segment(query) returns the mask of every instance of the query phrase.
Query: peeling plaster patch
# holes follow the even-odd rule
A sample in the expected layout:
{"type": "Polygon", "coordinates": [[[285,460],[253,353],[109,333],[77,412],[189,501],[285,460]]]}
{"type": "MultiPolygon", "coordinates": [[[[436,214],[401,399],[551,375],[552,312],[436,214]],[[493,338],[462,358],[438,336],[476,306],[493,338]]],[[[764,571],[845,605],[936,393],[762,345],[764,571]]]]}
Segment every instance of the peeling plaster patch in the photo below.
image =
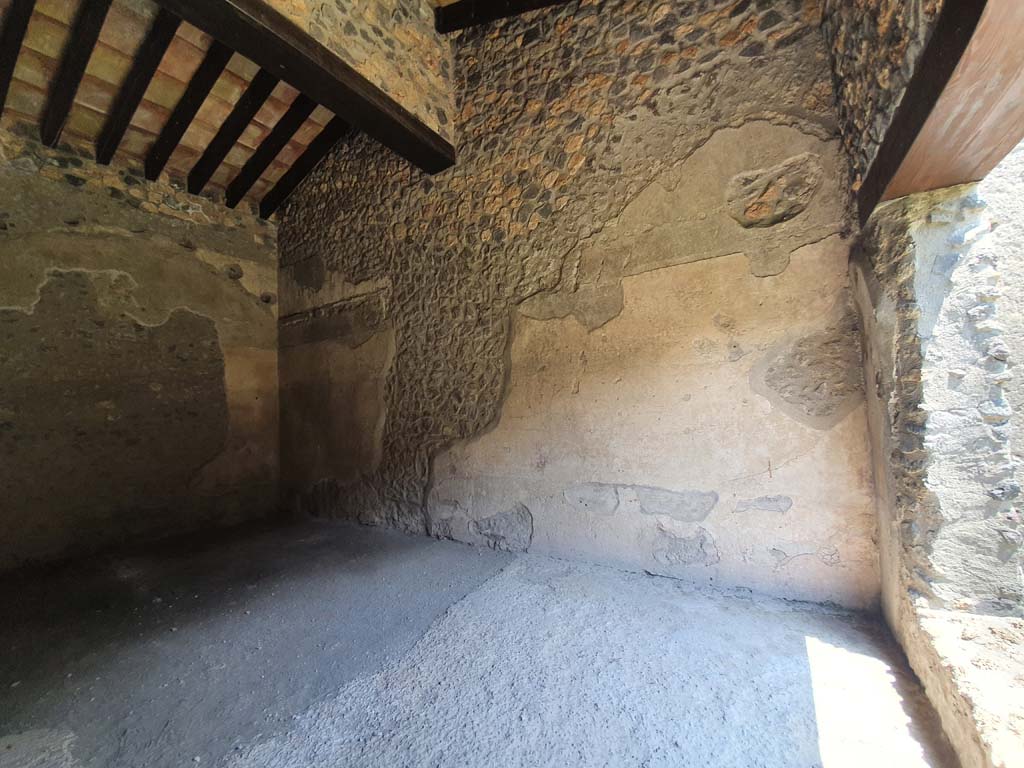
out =
{"type": "Polygon", "coordinates": [[[323,287],[326,277],[326,271],[322,261],[315,259],[305,259],[290,265],[290,277],[299,288],[312,291],[316,291],[323,287]]]}
{"type": "Polygon", "coordinates": [[[654,559],[661,564],[667,566],[709,566],[719,562],[720,554],[713,538],[707,530],[698,526],[695,533],[690,536],[680,536],[659,525],[659,546],[653,552],[654,559]]]}
{"type": "Polygon", "coordinates": [[[751,383],[754,390],[767,398],[789,415],[818,429],[827,429],[841,421],[861,400],[863,393],[861,358],[858,322],[852,309],[844,300],[840,317],[823,330],[809,333],[794,340],[785,340],[775,345],[751,371],[751,383]]]}
{"type": "Polygon", "coordinates": [[[528,508],[521,503],[517,503],[514,507],[504,512],[473,522],[471,526],[475,533],[483,537],[492,549],[511,552],[526,552],[531,544],[533,535],[533,518],[528,508]]]}
{"type": "Polygon", "coordinates": [[[706,519],[718,501],[718,494],[714,492],[703,492],[694,490],[672,491],[660,488],[641,486],[625,486],[635,493],[642,512],[649,515],[665,515],[683,522],[697,522],[706,519]]]}
{"type": "Polygon", "coordinates": [[[534,522],[533,515],[525,504],[518,502],[505,511],[478,519],[457,500],[435,498],[428,506],[426,514],[426,528],[429,535],[508,552],[527,552],[532,542],[534,533],[534,522]]]}
{"type": "Polygon", "coordinates": [[[840,555],[838,549],[834,546],[829,545],[822,548],[817,553],[820,560],[825,564],[831,566],[838,565],[841,561],[840,555]]]}
{"type": "Polygon", "coordinates": [[[224,357],[214,320],[184,309],[171,310],[165,322],[149,327],[128,313],[134,302],[135,280],[120,271],[95,272],[50,270],[32,311],[0,310],[3,343],[0,347],[0,413],[4,415],[0,435],[0,498],[6,499],[4,525],[20,532],[17,545],[0,553],[0,566],[63,552],[76,545],[85,546],[144,530],[172,526],[162,511],[186,504],[195,474],[225,449],[229,423],[224,357]]]}
{"type": "Polygon", "coordinates": [[[805,152],[769,168],[745,171],[733,177],[726,187],[726,203],[730,216],[744,228],[761,227],[770,227],[793,218],[806,210],[822,181],[823,169],[819,158],[813,153],[805,152]]]}
{"type": "Polygon", "coordinates": [[[822,227],[834,226],[839,205],[834,190],[821,190],[827,162],[834,166],[834,153],[828,144],[787,129],[760,123],[746,125],[737,131],[726,130],[638,192],[602,232],[584,240],[570,253],[558,289],[529,297],[517,307],[522,314],[538,321],[572,316],[591,332],[618,317],[623,309],[622,277],[743,252],[747,254],[752,275],[765,278],[783,273],[790,264],[791,251],[821,237],[822,227]],[[745,165],[767,156],[784,157],[795,145],[810,149],[763,170],[741,170],[745,165]],[[707,189],[721,188],[723,200],[718,206],[708,206],[707,189]]]}
{"type": "Polygon", "coordinates": [[[756,277],[772,277],[783,273],[789,266],[791,255],[789,251],[777,248],[773,249],[767,248],[762,252],[750,257],[750,272],[756,277]]]}
{"type": "Polygon", "coordinates": [[[790,497],[781,495],[773,495],[738,501],[735,507],[735,512],[739,513],[753,511],[780,513],[784,513],[792,508],[793,502],[790,497]]]}
{"type": "Polygon", "coordinates": [[[589,483],[572,486],[563,493],[566,500],[577,509],[602,517],[609,517],[622,507],[627,513],[634,512],[649,515],[664,515],[682,522],[698,522],[706,519],[718,501],[718,493],[693,490],[675,491],[657,487],[635,485],[589,483]]]}
{"type": "Polygon", "coordinates": [[[841,564],[841,558],[838,548],[833,545],[825,545],[816,550],[799,552],[791,554],[777,547],[768,548],[767,552],[774,562],[776,570],[782,569],[798,558],[814,557],[821,561],[824,565],[833,567],[841,564]]]}
{"type": "Polygon", "coordinates": [[[621,281],[613,284],[582,286],[573,293],[540,294],[525,301],[519,306],[520,313],[529,318],[538,320],[559,319],[573,314],[579,323],[590,331],[596,330],[620,315],[624,306],[623,290],[621,281]]]}
{"type": "Polygon", "coordinates": [[[613,515],[619,507],[619,498],[617,486],[613,484],[593,483],[586,483],[572,486],[564,491],[563,495],[567,502],[577,509],[601,517],[607,517],[613,515]]]}

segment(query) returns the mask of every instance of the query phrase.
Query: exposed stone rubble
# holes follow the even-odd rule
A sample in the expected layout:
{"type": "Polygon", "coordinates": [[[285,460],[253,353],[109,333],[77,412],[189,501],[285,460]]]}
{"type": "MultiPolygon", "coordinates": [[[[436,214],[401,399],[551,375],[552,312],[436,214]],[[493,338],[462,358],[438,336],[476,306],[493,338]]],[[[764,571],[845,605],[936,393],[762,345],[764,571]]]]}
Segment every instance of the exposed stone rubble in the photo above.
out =
{"type": "Polygon", "coordinates": [[[822,10],[823,30],[829,46],[837,93],[837,103],[844,145],[850,158],[853,189],[857,188],[870,167],[906,89],[944,0],[824,0],[822,10]]]}

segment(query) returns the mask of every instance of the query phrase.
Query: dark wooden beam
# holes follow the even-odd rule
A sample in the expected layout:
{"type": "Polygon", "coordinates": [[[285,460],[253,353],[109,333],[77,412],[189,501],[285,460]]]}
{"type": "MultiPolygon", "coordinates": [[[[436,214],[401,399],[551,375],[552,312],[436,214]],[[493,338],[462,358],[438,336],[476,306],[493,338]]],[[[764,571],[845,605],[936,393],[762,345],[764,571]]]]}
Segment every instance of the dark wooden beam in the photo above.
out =
{"type": "Polygon", "coordinates": [[[316,107],[316,103],[306,95],[300,93],[272,130],[261,143],[229,185],[226,192],[225,200],[227,207],[234,208],[302,125],[316,107]]]}
{"type": "Polygon", "coordinates": [[[147,179],[154,180],[158,178],[166,163],[199,110],[232,55],[232,50],[219,41],[214,40],[157,139],[150,149],[145,161],[145,175],[147,179]]]}
{"type": "Polygon", "coordinates": [[[2,28],[0,28],[0,113],[2,115],[7,94],[21,46],[34,6],[35,0],[13,0],[4,17],[2,28]]]}
{"type": "Polygon", "coordinates": [[[455,162],[455,151],[452,145],[288,18],[271,8],[262,0],[156,0],[159,4],[235,50],[321,104],[425,171],[435,173],[450,167],[455,162]]]}
{"type": "Polygon", "coordinates": [[[138,50],[129,72],[121,86],[112,108],[97,140],[96,159],[99,164],[106,165],[111,161],[137,108],[182,20],[164,9],[160,9],[138,50]]]}
{"type": "Polygon", "coordinates": [[[189,174],[188,179],[188,191],[193,194],[199,194],[276,86],[280,80],[261,68],[257,73],[215,136],[189,174]]]}
{"type": "Polygon", "coordinates": [[[942,93],[882,196],[886,200],[914,193],[982,180],[1024,137],[1024,3],[1019,0],[988,0],[968,45],[942,93]]]}
{"type": "Polygon", "coordinates": [[[295,189],[314,169],[328,153],[344,136],[352,131],[347,122],[338,117],[334,117],[309,145],[303,153],[265,196],[260,203],[260,217],[269,218],[291,194],[295,189]]]}
{"type": "Polygon", "coordinates": [[[57,145],[82,78],[110,6],[112,0],[83,0],[74,18],[41,118],[40,133],[42,143],[50,148],[57,145]]]}
{"type": "Polygon", "coordinates": [[[435,8],[435,28],[440,33],[447,33],[535,10],[565,4],[571,0],[457,0],[457,2],[435,8]]]}
{"type": "Polygon", "coordinates": [[[857,193],[857,204],[860,221],[864,223],[878,204],[928,120],[968,46],[984,10],[987,0],[961,0],[944,3],[929,39],[919,58],[917,65],[878,151],[857,193]]]}

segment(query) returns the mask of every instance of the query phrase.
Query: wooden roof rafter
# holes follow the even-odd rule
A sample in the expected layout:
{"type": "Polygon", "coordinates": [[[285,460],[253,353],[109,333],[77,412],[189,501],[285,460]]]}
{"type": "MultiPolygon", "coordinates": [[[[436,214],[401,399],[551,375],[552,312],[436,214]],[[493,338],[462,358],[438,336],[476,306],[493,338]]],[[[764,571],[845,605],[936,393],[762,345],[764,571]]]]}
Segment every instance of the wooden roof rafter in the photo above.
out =
{"type": "Polygon", "coordinates": [[[258,202],[261,216],[270,217],[336,142],[360,129],[430,173],[441,171],[455,162],[452,146],[289,20],[254,0],[155,0],[143,13],[132,8],[112,14],[121,27],[102,34],[108,12],[119,0],[79,0],[65,7],[39,0],[0,1],[0,115],[8,104],[8,86],[17,86],[11,114],[21,121],[38,119],[42,143],[55,147],[69,122],[74,141],[94,141],[97,163],[108,164],[120,150],[142,162],[147,179],[157,179],[166,168],[175,177],[187,176],[189,192],[199,193],[211,184],[225,191],[226,203],[233,207],[246,197],[258,202]],[[133,15],[137,46],[124,47],[125,14],[133,15]],[[183,56],[202,61],[195,70],[183,69],[183,56]],[[33,57],[26,70],[18,63],[21,52],[33,57]],[[168,87],[177,82],[180,90],[168,101],[168,87]],[[45,88],[44,104],[32,93],[45,88]],[[40,28],[29,25],[38,13],[40,28]]]}

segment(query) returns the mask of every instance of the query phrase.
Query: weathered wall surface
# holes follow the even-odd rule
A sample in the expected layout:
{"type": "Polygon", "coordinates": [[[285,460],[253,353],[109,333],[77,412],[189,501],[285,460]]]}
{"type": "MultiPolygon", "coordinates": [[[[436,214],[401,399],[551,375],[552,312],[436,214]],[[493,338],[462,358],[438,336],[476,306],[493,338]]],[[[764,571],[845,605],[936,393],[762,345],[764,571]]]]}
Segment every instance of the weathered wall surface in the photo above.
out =
{"type": "Polygon", "coordinates": [[[1017,479],[1020,483],[1024,469],[1024,143],[1022,143],[991,172],[979,186],[981,194],[987,203],[994,228],[992,248],[998,253],[1003,290],[1000,300],[1000,314],[1004,328],[1002,336],[1009,349],[1012,377],[1004,386],[1011,411],[1010,420],[1013,437],[1011,442],[1017,479]]]}
{"type": "Polygon", "coordinates": [[[827,62],[814,7],[795,3],[706,2],[686,7],[625,1],[564,7],[462,33],[455,44],[460,164],[432,179],[403,167],[362,139],[340,148],[291,202],[282,223],[282,369],[284,488],[293,507],[513,550],[530,549],[857,606],[871,605],[877,593],[873,516],[857,335],[846,292],[842,172],[827,62]]]}
{"type": "Polygon", "coordinates": [[[101,168],[74,154],[44,150],[33,142],[2,131],[0,138],[0,449],[0,522],[5,532],[0,549],[0,568],[84,552],[132,538],[150,537],[254,517],[276,509],[278,423],[275,230],[261,221],[114,169],[101,168]]]}
{"type": "Polygon", "coordinates": [[[990,231],[985,206],[974,185],[895,200],[876,211],[859,241],[851,271],[865,335],[865,368],[879,510],[883,605],[889,622],[932,699],[965,766],[1011,766],[1024,745],[1019,661],[1024,637],[1022,603],[1019,491],[1012,454],[1010,349],[1004,323],[1013,324],[1012,302],[1006,303],[1004,250],[990,231]]]}
{"type": "Polygon", "coordinates": [[[453,120],[454,111],[450,42],[435,31],[433,7],[429,0],[263,0],[267,5],[284,14],[402,106],[447,140],[454,143],[453,120]]]}
{"type": "Polygon", "coordinates": [[[1021,606],[1022,590],[1019,573],[1019,541],[1003,532],[1017,527],[1013,504],[1019,493],[1010,450],[1010,410],[1004,387],[1010,379],[1007,363],[1009,354],[999,319],[1000,272],[983,205],[974,188],[966,187],[894,201],[873,217],[861,238],[853,273],[863,316],[867,317],[867,379],[874,382],[873,430],[879,437],[878,459],[889,463],[881,513],[893,515],[882,523],[896,560],[906,569],[905,585],[947,607],[985,612],[1009,612],[1021,606]]]}
{"type": "Polygon", "coordinates": [[[837,95],[837,102],[844,145],[851,160],[852,181],[856,189],[870,167],[898,106],[944,0],[823,0],[823,28],[830,51],[837,95]]]}

